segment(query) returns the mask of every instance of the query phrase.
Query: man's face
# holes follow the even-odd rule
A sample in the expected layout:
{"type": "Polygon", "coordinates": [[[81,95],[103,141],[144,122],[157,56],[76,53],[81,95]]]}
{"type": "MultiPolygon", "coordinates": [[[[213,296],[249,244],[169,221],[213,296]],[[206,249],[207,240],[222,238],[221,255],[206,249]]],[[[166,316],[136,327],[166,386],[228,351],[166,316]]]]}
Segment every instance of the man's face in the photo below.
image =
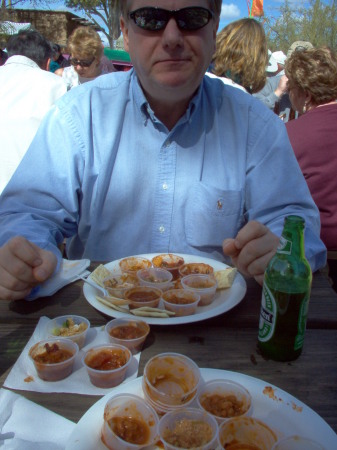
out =
{"type": "MultiPolygon", "coordinates": [[[[153,99],[175,101],[191,98],[198,87],[209,65],[215,49],[215,40],[218,24],[217,19],[211,19],[208,24],[199,30],[189,31],[180,30],[174,18],[170,19],[165,29],[158,31],[149,31],[139,28],[132,19],[122,18],[121,23],[124,39],[124,46],[129,53],[141,84],[149,101],[153,99]]],[[[172,10],[181,9],[187,7],[197,6],[210,9],[209,1],[205,0],[128,0],[129,12],[148,6],[172,10]]]]}

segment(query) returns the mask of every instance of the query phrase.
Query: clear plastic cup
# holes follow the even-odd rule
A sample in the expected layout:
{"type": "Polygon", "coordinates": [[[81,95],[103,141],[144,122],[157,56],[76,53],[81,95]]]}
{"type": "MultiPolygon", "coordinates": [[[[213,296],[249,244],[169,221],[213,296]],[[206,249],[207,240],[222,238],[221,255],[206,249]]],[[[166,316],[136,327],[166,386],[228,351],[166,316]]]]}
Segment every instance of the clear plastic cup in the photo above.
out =
{"type": "Polygon", "coordinates": [[[147,336],[150,331],[150,326],[145,322],[140,320],[123,318],[114,319],[106,324],[105,329],[107,335],[110,342],[125,346],[130,350],[132,354],[138,353],[142,348],[147,336]]]}
{"type": "Polygon", "coordinates": [[[172,274],[168,270],[157,268],[151,267],[146,269],[142,269],[137,272],[137,277],[141,286],[145,286],[160,289],[163,291],[169,289],[172,285],[172,274]]]}
{"type": "Polygon", "coordinates": [[[104,442],[109,449],[116,450],[137,450],[154,444],[158,439],[158,434],[157,429],[159,420],[157,415],[151,406],[147,404],[145,400],[135,395],[129,394],[119,394],[110,398],[105,407],[104,414],[104,421],[102,429],[102,437],[104,442]]]}
{"type": "Polygon", "coordinates": [[[199,407],[214,416],[218,423],[218,425],[232,417],[245,416],[251,415],[252,409],[252,397],[248,390],[240,384],[230,380],[218,379],[220,380],[212,380],[205,383],[199,387],[197,398],[197,403],[199,407]]]}
{"type": "Polygon", "coordinates": [[[158,267],[170,271],[173,277],[173,281],[179,278],[179,269],[184,263],[185,262],[183,257],[173,254],[167,253],[169,254],[162,254],[158,255],[151,259],[154,267],[158,267]]]}
{"type": "Polygon", "coordinates": [[[151,358],[144,367],[143,386],[144,395],[149,398],[156,410],[162,411],[174,409],[190,404],[196,396],[200,380],[200,370],[196,364],[189,358],[184,355],[176,353],[161,353],[151,358]]]}
{"type": "Polygon", "coordinates": [[[136,274],[139,270],[151,267],[152,266],[152,262],[146,258],[140,257],[128,257],[123,259],[119,262],[119,266],[121,270],[123,273],[127,273],[136,277],[136,274]]]}
{"type": "Polygon", "coordinates": [[[158,308],[162,295],[162,290],[145,286],[136,286],[138,287],[131,288],[126,291],[124,295],[124,298],[129,301],[129,309],[133,309],[143,307],[147,307],[158,308]]]}
{"type": "Polygon", "coordinates": [[[129,276],[128,274],[119,274],[121,275],[109,276],[103,280],[103,284],[105,288],[110,296],[120,298],[124,298],[124,295],[127,289],[134,287],[134,278],[129,276]]]}
{"type": "Polygon", "coordinates": [[[160,419],[158,429],[160,438],[166,450],[177,450],[193,448],[193,450],[212,450],[216,448],[218,433],[218,426],[216,421],[211,415],[200,409],[194,408],[184,408],[179,410],[169,412],[160,419]]]}
{"type": "Polygon", "coordinates": [[[182,277],[193,274],[205,274],[209,275],[214,273],[214,268],[208,264],[195,262],[196,263],[186,263],[182,265],[179,269],[179,273],[181,277],[182,277]]]}
{"type": "Polygon", "coordinates": [[[198,305],[200,301],[200,295],[194,292],[183,289],[170,289],[163,293],[162,299],[163,299],[164,308],[169,311],[174,312],[176,317],[191,315],[195,314],[198,305]]]}
{"type": "Polygon", "coordinates": [[[243,448],[249,448],[259,450],[271,450],[273,446],[277,441],[277,435],[269,426],[262,421],[258,419],[250,417],[236,417],[223,422],[219,427],[218,440],[221,449],[226,449],[232,443],[241,444],[243,448]]]}
{"type": "Polygon", "coordinates": [[[38,342],[29,349],[29,356],[33,362],[39,378],[46,381],[59,381],[69,376],[72,372],[76,356],[77,356],[79,349],[78,345],[70,339],[58,338],[52,338],[38,342]],[[66,358],[63,361],[62,358],[66,358]]]}
{"type": "Polygon", "coordinates": [[[284,437],[277,442],[272,448],[272,450],[324,450],[324,447],[320,444],[308,438],[302,436],[294,435],[292,436],[284,437]]]}
{"type": "Polygon", "coordinates": [[[69,314],[69,315],[60,316],[55,318],[50,321],[47,327],[47,332],[49,336],[54,338],[59,337],[70,339],[78,345],[80,350],[83,347],[88,331],[90,328],[90,324],[89,320],[82,316],[74,315],[69,314]]]}
{"type": "Polygon", "coordinates": [[[132,355],[130,350],[124,346],[116,344],[103,344],[91,348],[85,353],[82,359],[82,363],[86,367],[91,383],[97,387],[108,388],[114,387],[120,384],[125,379],[127,370],[132,360],[132,355]]]}
{"type": "Polygon", "coordinates": [[[181,279],[181,284],[183,288],[191,291],[196,293],[200,295],[200,299],[199,306],[205,306],[210,304],[213,302],[216,292],[217,286],[217,282],[213,275],[208,275],[197,274],[193,275],[187,275],[181,279]]]}

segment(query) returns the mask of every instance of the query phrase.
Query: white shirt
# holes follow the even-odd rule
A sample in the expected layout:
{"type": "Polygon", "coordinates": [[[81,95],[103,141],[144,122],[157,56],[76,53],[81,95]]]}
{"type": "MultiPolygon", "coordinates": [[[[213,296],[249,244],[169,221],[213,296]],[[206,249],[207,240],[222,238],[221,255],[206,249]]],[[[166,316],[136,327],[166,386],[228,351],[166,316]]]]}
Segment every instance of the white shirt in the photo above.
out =
{"type": "MultiPolygon", "coordinates": [[[[62,79],[54,74],[41,69],[35,62],[28,58],[20,55],[9,57],[4,65],[0,67],[0,182],[0,194],[15,171],[34,137],[42,119],[57,99],[67,92],[66,86],[62,79]]],[[[62,137],[55,136],[55,140],[62,137]]]]}

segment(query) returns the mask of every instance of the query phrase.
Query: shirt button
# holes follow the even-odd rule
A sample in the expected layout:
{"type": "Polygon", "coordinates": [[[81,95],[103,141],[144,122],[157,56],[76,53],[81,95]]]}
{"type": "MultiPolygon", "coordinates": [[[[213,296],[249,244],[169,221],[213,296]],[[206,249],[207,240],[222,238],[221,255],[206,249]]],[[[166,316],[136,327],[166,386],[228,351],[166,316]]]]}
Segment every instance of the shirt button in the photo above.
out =
{"type": "Polygon", "coordinates": [[[162,190],[167,190],[168,188],[168,187],[167,183],[163,183],[162,188],[164,189],[162,190]]]}
{"type": "Polygon", "coordinates": [[[170,140],[169,140],[165,143],[165,147],[168,148],[171,144],[170,140]]]}
{"type": "Polygon", "coordinates": [[[165,227],[164,226],[160,226],[159,228],[159,232],[162,233],[165,231],[165,227]]]}

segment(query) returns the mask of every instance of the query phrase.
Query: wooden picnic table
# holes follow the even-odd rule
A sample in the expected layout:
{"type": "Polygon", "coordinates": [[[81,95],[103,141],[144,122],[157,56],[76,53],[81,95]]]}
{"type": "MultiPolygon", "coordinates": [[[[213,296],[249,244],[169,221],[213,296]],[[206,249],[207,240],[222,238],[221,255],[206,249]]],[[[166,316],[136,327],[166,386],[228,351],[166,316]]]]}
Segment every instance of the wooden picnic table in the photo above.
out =
{"type": "MultiPolygon", "coordinates": [[[[218,316],[199,322],[167,326],[151,325],[151,330],[141,354],[138,375],[142,375],[145,363],[155,354],[170,351],[184,354],[190,357],[202,368],[224,369],[246,374],[277,386],[306,404],[317,413],[337,432],[337,296],[324,275],[318,272],[314,274],[304,347],[302,354],[299,359],[290,363],[275,362],[262,357],[257,348],[257,340],[261,294],[261,287],[252,279],[247,280],[247,291],[242,301],[231,310],[218,316]]],[[[11,369],[34,330],[41,316],[53,317],[69,314],[77,314],[88,318],[93,326],[105,325],[111,318],[94,309],[86,300],[83,293],[83,281],[77,281],[65,287],[52,296],[38,299],[32,302],[24,301],[8,302],[0,301],[0,381],[2,385],[11,369]]],[[[48,394],[24,391],[15,391],[27,398],[75,422],[100,398],[95,396],[71,394],[48,394]]],[[[98,265],[93,263],[91,270],[98,265]]]]}

